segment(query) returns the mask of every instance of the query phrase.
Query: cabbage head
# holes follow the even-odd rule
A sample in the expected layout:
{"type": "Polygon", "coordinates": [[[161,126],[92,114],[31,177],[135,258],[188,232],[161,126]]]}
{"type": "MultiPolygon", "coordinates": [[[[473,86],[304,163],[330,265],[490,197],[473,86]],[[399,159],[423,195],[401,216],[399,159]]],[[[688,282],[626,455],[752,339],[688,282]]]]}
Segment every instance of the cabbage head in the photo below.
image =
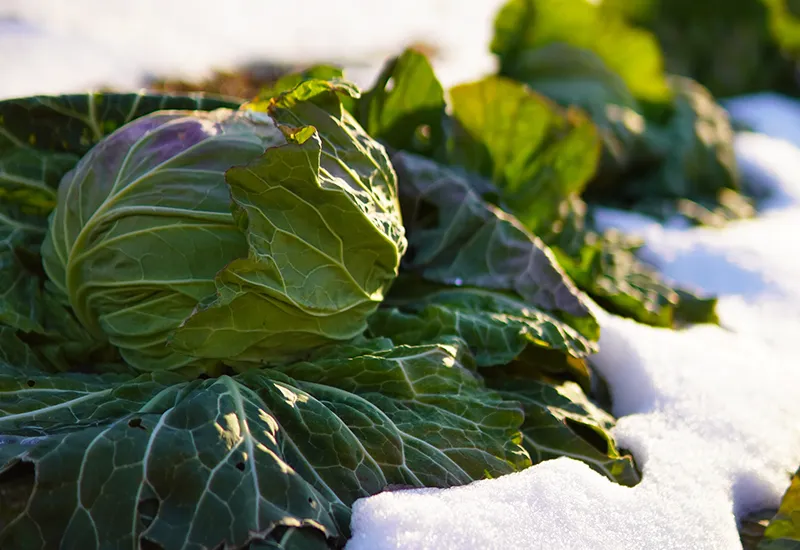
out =
{"type": "Polygon", "coordinates": [[[357,336],[366,328],[365,318],[376,308],[395,276],[406,245],[397,201],[396,178],[383,148],[368,137],[342,106],[332,85],[316,81],[270,101],[269,110],[161,111],[133,121],[98,143],[62,180],[42,252],[46,273],[81,323],[96,337],[117,346],[126,362],[137,370],[211,371],[223,363],[239,368],[293,359],[320,345],[357,336]]]}

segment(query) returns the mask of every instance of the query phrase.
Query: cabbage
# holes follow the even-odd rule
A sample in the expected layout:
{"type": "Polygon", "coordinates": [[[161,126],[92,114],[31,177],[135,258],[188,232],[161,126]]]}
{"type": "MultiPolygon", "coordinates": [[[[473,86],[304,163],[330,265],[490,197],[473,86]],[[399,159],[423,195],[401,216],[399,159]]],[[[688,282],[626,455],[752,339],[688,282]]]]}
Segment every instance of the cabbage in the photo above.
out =
{"type": "MultiPolygon", "coordinates": [[[[0,548],[341,548],[350,535],[350,510],[356,500],[400,487],[447,487],[511,473],[559,455],[581,460],[613,481],[630,485],[639,481],[639,472],[611,438],[612,418],[589,401],[588,391],[602,387],[587,364],[599,332],[586,298],[567,277],[545,245],[515,217],[488,200],[491,173],[514,174],[516,158],[535,163],[539,175],[563,168],[558,132],[546,140],[551,155],[530,158],[531,132],[514,133],[519,99],[549,106],[530,94],[493,94],[494,110],[475,100],[448,116],[432,70],[419,54],[407,53],[364,100],[335,74],[325,83],[308,74],[288,78],[253,103],[219,105],[219,100],[138,94],[38,97],[0,102],[0,498],[0,548]],[[492,118],[472,141],[460,132],[481,120],[492,118]],[[197,109],[240,108],[206,113],[157,109],[197,109]],[[487,132],[499,137],[502,147],[480,140],[487,132]],[[347,111],[363,116],[372,138],[347,111]],[[392,166],[378,138],[393,147],[392,166]]],[[[558,110],[524,126],[562,120],[558,110]]]]}
{"type": "Polygon", "coordinates": [[[365,330],[365,318],[376,308],[396,274],[405,243],[396,195],[396,178],[382,147],[370,139],[341,107],[334,88],[313,81],[268,103],[273,115],[255,110],[161,111],[133,121],[98,143],[62,180],[42,252],[45,272],[91,335],[117,346],[125,361],[137,370],[211,370],[223,362],[240,366],[288,360],[324,343],[352,338],[365,330]],[[292,103],[293,126],[279,125],[282,103],[292,103]],[[304,123],[305,119],[319,126],[324,135],[304,123]]]}

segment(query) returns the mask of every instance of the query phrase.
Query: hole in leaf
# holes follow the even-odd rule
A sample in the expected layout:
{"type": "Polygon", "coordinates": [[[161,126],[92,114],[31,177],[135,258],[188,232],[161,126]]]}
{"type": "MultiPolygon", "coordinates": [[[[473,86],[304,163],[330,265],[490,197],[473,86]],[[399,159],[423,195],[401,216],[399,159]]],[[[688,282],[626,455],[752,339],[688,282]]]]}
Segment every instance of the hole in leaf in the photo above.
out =
{"type": "Polygon", "coordinates": [[[26,384],[27,384],[28,387],[33,388],[36,384],[37,383],[33,380],[27,380],[26,384]]]}
{"type": "Polygon", "coordinates": [[[386,92],[390,92],[394,89],[395,85],[395,82],[394,77],[392,77],[388,79],[384,88],[386,92]]]}
{"type": "Polygon", "coordinates": [[[569,418],[565,418],[564,423],[577,435],[590,444],[600,452],[604,454],[608,454],[610,450],[608,441],[592,427],[569,418]]]}
{"type": "MultiPolygon", "coordinates": [[[[150,526],[157,515],[159,510],[160,504],[159,500],[155,498],[148,498],[142,500],[138,503],[137,510],[140,520],[144,526],[146,528],[150,526]]],[[[157,548],[161,548],[159,545],[157,548]]]]}
{"type": "Polygon", "coordinates": [[[235,466],[238,470],[243,471],[245,470],[245,466],[243,462],[239,461],[235,466]]]}
{"type": "Polygon", "coordinates": [[[142,420],[141,418],[136,417],[131,419],[128,423],[129,427],[134,428],[138,428],[146,431],[146,427],[143,425],[142,420]]]}
{"type": "Polygon", "coordinates": [[[139,546],[140,550],[164,550],[164,547],[162,545],[152,541],[148,539],[142,538],[139,546]]]}

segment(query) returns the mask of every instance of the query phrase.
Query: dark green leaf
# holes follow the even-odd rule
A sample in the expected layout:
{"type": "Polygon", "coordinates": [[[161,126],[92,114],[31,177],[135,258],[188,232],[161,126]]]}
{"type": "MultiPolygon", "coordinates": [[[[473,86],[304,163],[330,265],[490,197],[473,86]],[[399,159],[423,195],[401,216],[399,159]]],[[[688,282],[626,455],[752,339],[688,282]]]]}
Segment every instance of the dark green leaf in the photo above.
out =
{"type": "Polygon", "coordinates": [[[630,176],[624,185],[613,191],[615,200],[632,202],[649,199],[675,199],[687,198],[697,201],[714,201],[723,189],[739,190],[738,174],[733,146],[733,132],[726,111],[716,103],[706,89],[691,80],[680,78],[671,78],[670,83],[675,93],[674,111],[665,126],[650,125],[648,138],[651,148],[662,161],[656,168],[639,175],[630,176]]]}
{"type": "Polygon", "coordinates": [[[393,485],[444,487],[511,472],[531,463],[519,444],[520,407],[487,391],[461,361],[470,359],[455,345],[354,349],[322,362],[289,365],[282,370],[305,380],[293,380],[274,370],[252,370],[242,375],[187,383],[170,373],[143,375],[134,379],[116,375],[38,374],[31,368],[24,378],[14,366],[0,365],[0,430],[0,493],[27,499],[26,506],[0,512],[0,543],[8,548],[103,547],[135,548],[147,541],[167,550],[182,548],[236,548],[258,541],[255,547],[289,548],[311,540],[317,548],[325,538],[341,544],[349,534],[349,508],[353,501],[393,485]],[[289,533],[299,526],[319,533],[289,533]]]}
{"type": "Polygon", "coordinates": [[[21,337],[27,341],[41,365],[46,365],[48,369],[65,370],[69,368],[85,369],[98,362],[113,362],[118,359],[113,349],[91,337],[81,326],[67,307],[58,300],[50,287],[46,285],[39,255],[39,244],[45,231],[46,221],[42,216],[20,214],[20,204],[0,207],[0,292],[0,330],[19,331],[21,337]]]}
{"type": "Polygon", "coordinates": [[[424,158],[401,152],[392,159],[398,174],[401,206],[409,241],[409,253],[404,264],[407,269],[430,281],[455,286],[471,286],[507,292],[517,296],[528,306],[548,312],[568,322],[589,340],[596,340],[599,329],[582,295],[561,270],[548,248],[513,217],[483,201],[457,172],[424,158]]]}
{"type": "Polygon", "coordinates": [[[590,402],[576,383],[568,382],[555,386],[527,378],[498,376],[487,378],[487,384],[497,390],[506,398],[521,401],[525,412],[525,421],[522,426],[524,446],[534,463],[563,456],[567,456],[582,461],[610,479],[624,485],[631,486],[640,482],[640,476],[634,465],[632,457],[621,455],[609,431],[614,424],[613,418],[590,402]]]}
{"type": "Polygon", "coordinates": [[[564,216],[557,232],[546,237],[560,264],[579,288],[588,294],[600,305],[609,311],[650,325],[668,327],[686,323],[717,323],[718,319],[715,312],[716,298],[700,296],[687,289],[683,289],[664,280],[655,268],[646,264],[636,256],[636,251],[643,245],[640,241],[613,231],[600,235],[588,229],[584,221],[585,207],[581,201],[571,201],[569,213],[564,216]]]}
{"type": "Polygon", "coordinates": [[[0,324],[4,324],[26,332],[41,331],[42,306],[41,301],[41,281],[37,273],[33,272],[34,266],[24,264],[24,257],[30,258],[32,263],[37,262],[39,243],[44,236],[46,228],[46,221],[42,216],[24,215],[19,212],[20,208],[15,205],[2,205],[0,209],[0,324]]]}
{"type": "Polygon", "coordinates": [[[16,373],[18,377],[25,377],[25,373],[29,370],[34,372],[42,370],[42,365],[38,357],[28,345],[19,338],[16,330],[10,327],[0,325],[0,364],[5,365],[5,368],[10,371],[16,368],[16,373]]]}
{"type": "MultiPolygon", "coordinates": [[[[406,447],[405,464],[399,455],[383,463],[384,471],[398,469],[391,479],[411,479],[390,483],[420,486],[450,486],[481,478],[488,472],[493,476],[518,470],[530,464],[528,457],[520,448],[518,428],[523,419],[517,403],[500,400],[493,392],[486,390],[470,369],[472,359],[461,341],[455,340],[449,344],[418,346],[400,346],[385,350],[379,341],[377,348],[367,344],[350,358],[335,357],[278,367],[280,371],[298,380],[299,386],[316,396],[328,396],[335,406],[335,396],[345,392],[355,394],[384,413],[400,433],[401,440],[406,447]]],[[[374,430],[379,426],[360,425],[366,430],[374,430]]],[[[336,407],[337,414],[344,414],[346,410],[336,407]]],[[[371,455],[379,452],[370,448],[371,455]]]]}
{"type": "Polygon", "coordinates": [[[504,365],[518,358],[528,346],[547,348],[582,359],[595,350],[595,346],[569,326],[545,312],[528,305],[516,298],[499,292],[475,288],[445,288],[433,291],[421,298],[405,299],[397,284],[386,302],[400,306],[378,310],[368,321],[371,335],[389,338],[396,344],[409,344],[441,341],[442,336],[456,336],[462,338],[469,346],[479,366],[504,365]]]}

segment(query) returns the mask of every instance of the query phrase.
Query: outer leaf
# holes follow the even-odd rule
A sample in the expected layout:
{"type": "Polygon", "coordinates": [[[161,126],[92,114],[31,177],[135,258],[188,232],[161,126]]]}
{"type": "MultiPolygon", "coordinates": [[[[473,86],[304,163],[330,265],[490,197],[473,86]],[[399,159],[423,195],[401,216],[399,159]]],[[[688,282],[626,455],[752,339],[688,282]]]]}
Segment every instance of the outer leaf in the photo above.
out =
{"type": "Polygon", "coordinates": [[[430,281],[458,286],[467,285],[514,293],[531,307],[550,312],[572,324],[585,337],[593,341],[597,338],[598,326],[590,313],[582,295],[560,269],[549,249],[514,218],[482,200],[459,174],[430,160],[402,152],[392,158],[399,177],[402,209],[409,237],[410,253],[406,262],[407,268],[430,281]]]}
{"type": "MultiPolygon", "coordinates": [[[[678,214],[700,223],[718,224],[726,220],[752,215],[753,209],[738,193],[738,178],[732,152],[732,131],[726,115],[704,88],[687,79],[668,79],[663,71],[658,47],[650,34],[625,22],[630,6],[613,2],[591,3],[584,0],[511,0],[497,16],[493,50],[501,58],[501,74],[523,82],[563,105],[576,105],[586,110],[600,129],[604,145],[604,156],[600,171],[587,188],[586,199],[666,218],[678,214]]],[[[685,12],[682,2],[658,2],[654,4],[670,4],[666,11],[685,12]]],[[[708,11],[708,7],[697,7],[698,12],[708,11]]]]}
{"type": "Polygon", "coordinates": [[[791,485],[784,496],[777,513],[768,525],[764,533],[764,539],[758,547],[759,550],[796,550],[800,548],[800,469],[792,479],[791,485]]]}
{"type": "Polygon", "coordinates": [[[717,323],[718,319],[715,312],[716,298],[695,295],[692,291],[678,287],[664,280],[655,268],[641,261],[635,254],[643,243],[613,231],[600,235],[587,229],[585,225],[585,205],[577,200],[571,202],[569,211],[562,221],[558,232],[545,238],[553,249],[560,264],[580,289],[586,292],[603,307],[615,313],[651,325],[669,327],[685,323],[717,323]]]}
{"type": "Polygon", "coordinates": [[[368,134],[388,144],[392,147],[425,155],[443,154],[445,137],[444,122],[446,118],[444,90],[435,75],[431,64],[423,54],[408,48],[399,56],[387,62],[372,88],[361,97],[355,110],[356,117],[368,134]]]}
{"type": "Polygon", "coordinates": [[[620,454],[609,431],[614,423],[614,419],[590,402],[576,383],[568,382],[555,386],[527,378],[497,376],[488,378],[487,383],[507,398],[521,401],[525,412],[525,421],[523,425],[523,445],[529,453],[534,463],[562,456],[567,456],[584,462],[600,473],[621,484],[631,486],[640,481],[640,476],[634,465],[632,457],[620,454]]]}
{"type": "Polygon", "coordinates": [[[26,256],[33,259],[32,264],[38,257],[38,244],[45,234],[46,221],[43,217],[20,214],[20,208],[12,205],[2,205],[0,209],[0,324],[4,324],[26,332],[41,330],[41,320],[42,310],[40,286],[41,282],[37,274],[33,273],[31,266],[26,266],[22,259],[26,256]]]}
{"type": "Polygon", "coordinates": [[[260,548],[324,547],[324,538],[339,544],[348,536],[349,507],[355,499],[379,492],[389,485],[442,486],[465,483],[488,474],[499,475],[529,464],[526,453],[520,449],[518,427],[522,420],[519,408],[482,389],[477,379],[462,364],[457,346],[426,346],[347,357],[347,353],[324,364],[305,363],[283,368],[290,373],[308,375],[308,381],[298,382],[272,370],[253,370],[239,376],[186,383],[168,373],[131,379],[81,375],[40,376],[32,372],[21,378],[13,367],[0,366],[0,431],[5,435],[0,450],[0,495],[23,495],[25,506],[4,506],[0,514],[0,544],[12,548],[137,548],[148,543],[168,550],[180,548],[239,548],[251,543],[260,548]],[[338,386],[323,385],[328,378],[338,386]]]}
{"type": "MultiPolygon", "coordinates": [[[[240,547],[253,538],[266,538],[277,525],[316,527],[331,536],[336,530],[327,501],[282,460],[281,446],[291,443],[278,434],[279,426],[263,399],[279,404],[286,399],[283,385],[261,387],[263,398],[227,377],[199,384],[165,387],[146,376],[123,386],[102,389],[82,388],[66,392],[66,381],[57,382],[58,405],[47,405],[51,392],[46,385],[35,401],[0,419],[3,432],[23,438],[2,448],[6,473],[31,462],[35,469],[35,489],[24,513],[6,525],[0,537],[6,547],[47,548],[57,544],[83,548],[136,548],[145,540],[165,548],[240,547]],[[47,436],[26,443],[24,437],[34,427],[44,426],[47,436]]],[[[23,388],[4,392],[4,403],[27,391],[23,388]]]]}
{"type": "MultiPolygon", "coordinates": [[[[450,486],[481,478],[488,472],[493,476],[518,470],[530,464],[528,457],[519,447],[518,427],[522,420],[518,404],[500,400],[497,395],[484,389],[478,378],[467,367],[471,360],[462,341],[456,340],[449,344],[418,346],[400,346],[384,350],[379,341],[377,349],[367,346],[349,358],[322,359],[279,367],[281,371],[299,380],[299,386],[316,395],[330,387],[355,394],[382,410],[399,430],[405,448],[405,464],[413,473],[412,482],[393,482],[419,486],[450,486]]],[[[401,477],[408,478],[410,472],[404,472],[401,477]]]]}
{"type": "Polygon", "coordinates": [[[17,368],[16,373],[20,378],[25,377],[25,374],[29,369],[34,372],[42,370],[42,366],[38,357],[27,344],[20,340],[15,329],[7,326],[0,326],[0,364],[10,371],[17,368]]]}
{"type": "Polygon", "coordinates": [[[15,202],[34,204],[45,213],[56,205],[56,188],[62,176],[100,139],[131,120],[158,110],[171,109],[193,109],[208,110],[223,107],[238,107],[238,102],[196,94],[185,95],[139,93],[99,93],[53,96],[38,96],[0,101],[0,199],[15,202]]]}
{"type": "Polygon", "coordinates": [[[583,0],[510,0],[499,12],[495,21],[495,33],[490,49],[500,57],[501,73],[514,78],[521,58],[528,50],[559,42],[594,52],[614,73],[619,74],[635,97],[660,102],[670,96],[664,79],[663,64],[658,44],[652,35],[646,31],[634,28],[627,24],[620,15],[612,11],[603,9],[601,3],[594,3],[583,0]]]}
{"type": "Polygon", "coordinates": [[[399,308],[387,308],[377,311],[369,320],[369,330],[372,335],[390,338],[396,344],[409,344],[440,341],[443,336],[456,336],[462,338],[469,346],[479,366],[504,365],[518,358],[528,346],[540,347],[583,358],[595,350],[595,346],[570,327],[547,313],[528,306],[517,298],[497,292],[475,288],[449,289],[445,288],[412,300],[405,300],[402,291],[391,293],[387,303],[398,304],[399,308]]]}
{"type": "Polygon", "coordinates": [[[452,158],[454,162],[491,180],[499,190],[502,203],[508,205],[523,224],[534,232],[551,224],[557,217],[559,206],[570,195],[581,192],[596,170],[600,149],[596,129],[589,119],[576,110],[564,112],[553,103],[519,83],[499,77],[489,77],[478,82],[455,87],[450,92],[456,125],[452,158]]]}
{"type": "Polygon", "coordinates": [[[46,220],[40,216],[20,214],[25,205],[10,205],[0,209],[0,289],[0,328],[11,332],[18,331],[34,347],[30,351],[49,369],[66,370],[70,367],[83,370],[96,362],[117,361],[116,353],[101,342],[91,337],[62,303],[58,301],[42,276],[39,253],[39,242],[45,232],[46,220]]]}
{"type": "Polygon", "coordinates": [[[171,342],[176,349],[197,356],[250,361],[289,359],[327,342],[352,338],[364,331],[367,317],[383,299],[384,291],[395,277],[406,243],[396,195],[396,178],[382,147],[370,139],[341,106],[336,96],[336,84],[311,80],[271,102],[269,110],[278,122],[315,123],[319,128],[285,129],[290,144],[267,151],[263,157],[245,167],[230,169],[226,175],[234,202],[234,216],[248,239],[248,257],[235,260],[216,276],[217,299],[202,306],[178,329],[171,342]]]}

